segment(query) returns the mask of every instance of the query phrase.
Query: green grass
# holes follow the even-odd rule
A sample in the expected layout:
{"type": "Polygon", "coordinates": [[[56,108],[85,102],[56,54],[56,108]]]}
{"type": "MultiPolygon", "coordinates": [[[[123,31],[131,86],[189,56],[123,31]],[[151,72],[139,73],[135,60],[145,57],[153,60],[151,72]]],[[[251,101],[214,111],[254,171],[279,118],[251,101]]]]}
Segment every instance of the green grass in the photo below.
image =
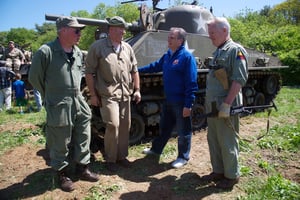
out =
{"type": "Polygon", "coordinates": [[[3,127],[4,131],[0,133],[0,155],[6,151],[14,147],[22,145],[22,144],[31,142],[30,137],[33,136],[41,136],[36,142],[40,144],[45,144],[45,138],[43,137],[44,133],[45,115],[46,115],[44,109],[40,112],[33,112],[21,114],[18,113],[18,108],[14,107],[8,111],[4,111],[0,113],[0,126],[3,127]],[[29,126],[24,126],[21,124],[32,124],[36,126],[36,128],[32,128],[29,126]],[[8,129],[7,126],[11,126],[8,129]],[[14,129],[16,131],[10,131],[14,129]]]}
{"type": "MultiPolygon", "coordinates": [[[[36,131],[32,131],[31,129],[21,129],[14,133],[7,131],[0,134],[0,155],[4,153],[7,150],[14,147],[22,145],[22,144],[30,142],[30,138],[29,137],[36,134],[36,131]]],[[[43,140],[38,140],[41,141],[43,140]]]]}
{"type": "Polygon", "coordinates": [[[294,183],[284,178],[279,174],[274,174],[276,175],[269,176],[266,180],[262,180],[261,177],[257,177],[249,181],[245,187],[244,188],[248,196],[244,197],[243,197],[238,198],[241,200],[263,200],[261,199],[291,200],[299,199],[300,193],[300,188],[299,184],[294,183]]]}
{"type": "Polygon", "coordinates": [[[295,125],[287,125],[281,126],[277,125],[271,128],[269,133],[258,142],[258,146],[263,149],[276,149],[277,151],[281,151],[286,150],[284,151],[298,152],[300,147],[300,125],[299,123],[295,125]]]}
{"type": "Polygon", "coordinates": [[[12,109],[8,111],[6,111],[0,112],[0,125],[4,125],[8,123],[8,124],[12,122],[19,123],[27,123],[36,124],[41,124],[45,122],[46,114],[44,109],[43,109],[39,112],[34,112],[35,108],[33,108],[33,112],[27,112],[27,111],[23,114],[19,114],[18,112],[18,108],[16,107],[12,107],[12,109]]]}
{"type": "MultiPolygon", "coordinates": [[[[300,88],[283,87],[276,98],[275,103],[278,109],[277,112],[272,109],[271,120],[276,124],[271,127],[268,133],[263,135],[259,140],[248,143],[240,140],[241,152],[246,152],[241,160],[241,169],[242,175],[248,179],[246,183],[242,185],[242,189],[247,193],[237,199],[246,200],[275,199],[283,199],[292,200],[300,197],[300,185],[289,180],[283,177],[278,171],[285,168],[288,161],[294,161],[299,164],[299,158],[300,138],[300,88]],[[251,159],[251,163],[255,162],[257,166],[253,164],[252,167],[247,166],[247,157],[251,159]],[[253,151],[260,152],[259,154],[253,155],[253,151]],[[262,175],[257,175],[258,173],[262,175]]],[[[254,117],[267,117],[266,113],[257,113],[254,117]]]]}
{"type": "Polygon", "coordinates": [[[297,119],[297,120],[299,124],[300,116],[300,88],[298,87],[283,87],[280,91],[275,100],[275,104],[277,105],[278,111],[276,112],[272,112],[272,116],[279,118],[282,122],[286,122],[286,117],[291,117],[297,119]]]}
{"type": "Polygon", "coordinates": [[[86,200],[109,200],[111,198],[112,194],[120,190],[121,188],[122,187],[116,184],[112,184],[114,185],[106,186],[100,185],[94,186],[90,188],[88,196],[85,198],[83,199],[86,200]]]}

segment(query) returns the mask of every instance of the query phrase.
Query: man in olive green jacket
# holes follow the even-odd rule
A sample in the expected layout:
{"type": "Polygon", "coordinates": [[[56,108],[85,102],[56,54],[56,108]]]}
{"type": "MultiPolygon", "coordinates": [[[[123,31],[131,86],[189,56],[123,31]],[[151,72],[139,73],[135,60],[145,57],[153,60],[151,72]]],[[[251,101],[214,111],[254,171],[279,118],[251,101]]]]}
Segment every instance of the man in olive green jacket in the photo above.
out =
{"type": "Polygon", "coordinates": [[[230,110],[232,106],[242,106],[242,87],[246,84],[248,77],[248,55],[246,51],[242,46],[235,42],[230,37],[230,25],[227,19],[222,17],[217,17],[208,23],[208,33],[213,45],[217,47],[216,51],[213,54],[213,58],[210,62],[210,69],[207,75],[206,96],[205,102],[207,114],[217,109],[219,111],[215,116],[207,117],[208,127],[207,139],[209,147],[212,172],[208,175],[203,176],[201,180],[216,182],[216,187],[224,189],[232,189],[234,185],[238,183],[240,175],[239,162],[238,164],[239,154],[238,138],[239,132],[239,114],[231,115],[230,110]]]}
{"type": "Polygon", "coordinates": [[[91,138],[90,127],[91,112],[80,91],[80,84],[82,77],[82,54],[80,50],[76,45],[79,41],[81,34],[81,30],[85,26],[78,23],[75,17],[63,17],[57,19],[56,23],[58,35],[57,39],[40,47],[33,57],[32,63],[29,74],[29,80],[33,87],[40,91],[44,101],[44,105],[47,112],[47,120],[46,133],[47,145],[50,151],[51,165],[53,169],[57,171],[61,182],[61,188],[65,191],[71,191],[75,189],[73,183],[68,174],[68,167],[72,160],[75,161],[77,169],[81,179],[89,181],[98,181],[98,176],[90,171],[87,166],[90,161],[90,151],[89,147],[91,138]]]}

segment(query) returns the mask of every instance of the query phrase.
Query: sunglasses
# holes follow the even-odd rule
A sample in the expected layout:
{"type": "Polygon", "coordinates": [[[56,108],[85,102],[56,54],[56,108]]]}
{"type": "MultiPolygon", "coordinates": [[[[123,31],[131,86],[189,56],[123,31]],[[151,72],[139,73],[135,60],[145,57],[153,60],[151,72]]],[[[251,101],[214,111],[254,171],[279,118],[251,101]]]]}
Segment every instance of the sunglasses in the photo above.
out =
{"type": "Polygon", "coordinates": [[[77,35],[81,33],[81,29],[75,29],[74,33],[77,35]]]}

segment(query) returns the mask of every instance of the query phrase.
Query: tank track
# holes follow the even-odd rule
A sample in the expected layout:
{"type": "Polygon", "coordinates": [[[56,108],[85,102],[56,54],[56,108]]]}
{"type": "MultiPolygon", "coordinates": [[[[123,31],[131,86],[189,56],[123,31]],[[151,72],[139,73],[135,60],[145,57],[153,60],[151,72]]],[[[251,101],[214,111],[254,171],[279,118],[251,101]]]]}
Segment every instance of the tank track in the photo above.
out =
{"type": "Polygon", "coordinates": [[[281,74],[275,71],[261,71],[255,70],[253,71],[249,71],[249,75],[248,80],[246,84],[243,89],[243,94],[245,101],[244,106],[268,105],[274,100],[278,93],[281,88],[282,82],[281,74]],[[251,101],[251,99],[249,99],[249,95],[246,94],[246,92],[245,88],[249,88],[250,87],[255,90],[252,96],[253,98],[254,96],[254,101],[251,101]]]}

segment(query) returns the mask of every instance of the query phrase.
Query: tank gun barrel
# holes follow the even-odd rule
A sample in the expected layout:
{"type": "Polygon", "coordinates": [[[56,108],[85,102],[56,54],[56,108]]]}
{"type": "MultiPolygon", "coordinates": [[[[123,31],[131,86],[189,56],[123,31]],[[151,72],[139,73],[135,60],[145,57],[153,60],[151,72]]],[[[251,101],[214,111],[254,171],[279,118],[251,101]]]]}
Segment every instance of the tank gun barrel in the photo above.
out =
{"type": "MultiPolygon", "coordinates": [[[[108,26],[108,22],[107,20],[103,20],[88,18],[74,17],[77,19],[78,23],[86,25],[102,27],[104,27],[104,30],[107,30],[108,26]]],[[[127,30],[128,30],[133,33],[137,33],[141,31],[141,30],[140,26],[136,23],[126,23],[127,25],[127,30]]],[[[51,21],[56,21],[57,19],[58,18],[62,16],[58,15],[55,15],[45,14],[45,19],[51,21]]]]}
{"type": "Polygon", "coordinates": [[[125,1],[121,2],[121,4],[132,3],[132,2],[143,1],[148,1],[146,0],[127,0],[129,1],[125,1]]]}
{"type": "MultiPolygon", "coordinates": [[[[107,20],[103,20],[88,18],[75,17],[80,24],[90,25],[95,26],[108,26],[108,22],[107,20]]],[[[57,15],[54,15],[46,14],[45,17],[46,20],[55,21],[61,16],[57,15]]]]}

